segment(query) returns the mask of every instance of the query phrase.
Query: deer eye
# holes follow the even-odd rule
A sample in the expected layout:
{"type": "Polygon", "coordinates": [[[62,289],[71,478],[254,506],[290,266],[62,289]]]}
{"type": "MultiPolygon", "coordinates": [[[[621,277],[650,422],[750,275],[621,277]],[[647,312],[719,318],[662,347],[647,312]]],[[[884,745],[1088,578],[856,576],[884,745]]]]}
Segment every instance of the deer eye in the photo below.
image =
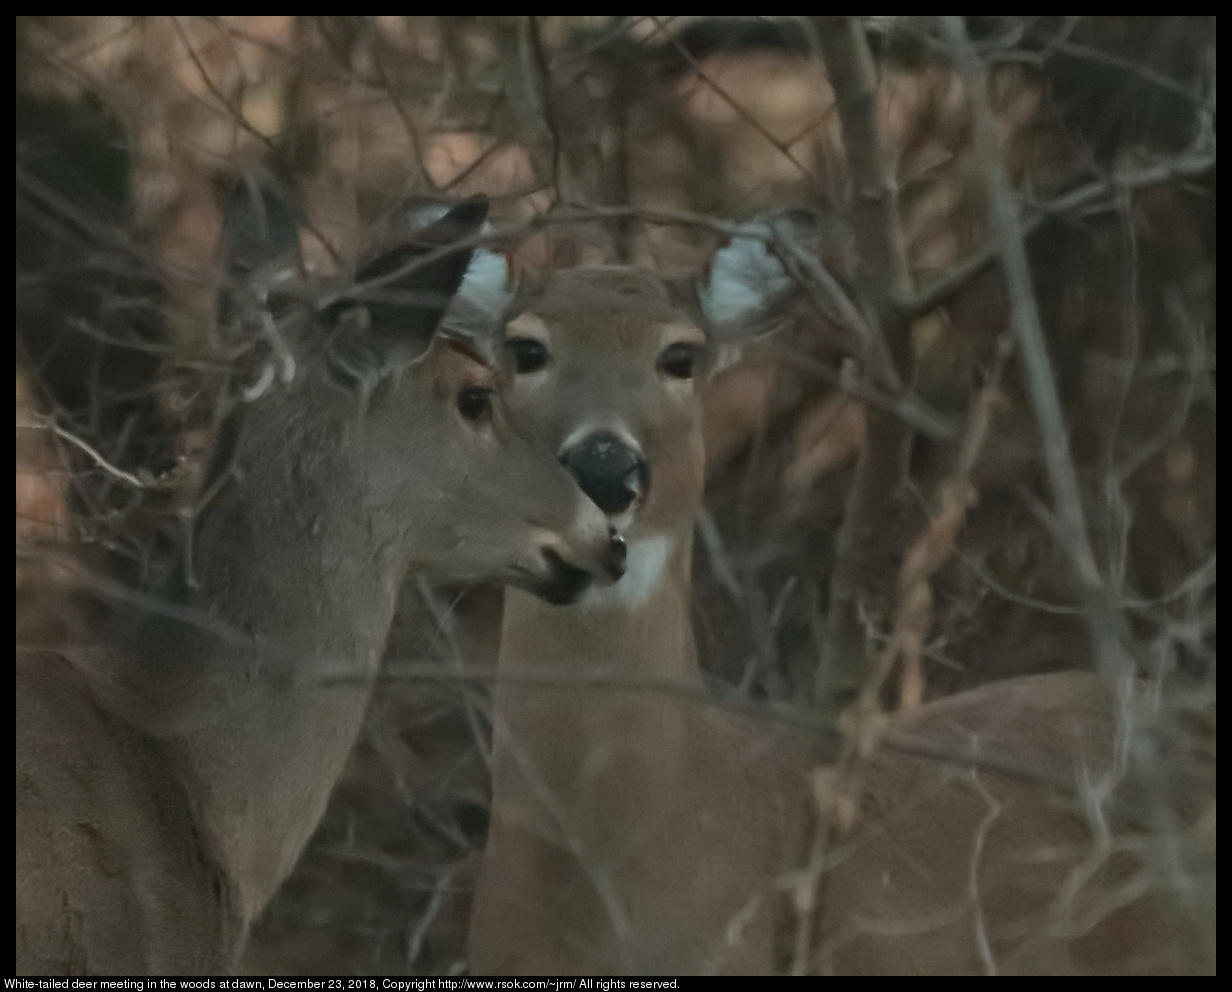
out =
{"type": "Polygon", "coordinates": [[[695,345],[684,343],[678,343],[670,346],[663,351],[658,360],[657,366],[660,371],[674,378],[683,379],[689,379],[693,377],[698,350],[695,345]]]}
{"type": "Polygon", "coordinates": [[[506,343],[513,356],[517,374],[528,374],[542,369],[548,363],[549,353],[547,347],[539,341],[532,338],[513,338],[506,343]]]}
{"type": "Polygon", "coordinates": [[[492,396],[493,391],[485,387],[468,387],[461,390],[457,397],[457,409],[463,418],[470,421],[479,421],[485,419],[491,414],[492,396]]]}

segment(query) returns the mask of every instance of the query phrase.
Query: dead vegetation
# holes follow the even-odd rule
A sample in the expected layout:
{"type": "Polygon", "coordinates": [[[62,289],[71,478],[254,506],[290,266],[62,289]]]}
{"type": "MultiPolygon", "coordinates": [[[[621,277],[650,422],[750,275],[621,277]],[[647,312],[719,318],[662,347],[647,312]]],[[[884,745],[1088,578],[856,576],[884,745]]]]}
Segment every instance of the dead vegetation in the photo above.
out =
{"type": "MultiPolygon", "coordinates": [[[[309,269],[329,278],[407,225],[407,203],[484,193],[493,199],[493,242],[526,274],[592,262],[632,262],[688,284],[738,221],[764,216],[772,252],[792,276],[772,330],[711,381],[706,401],[707,499],[696,542],[694,630],[716,696],[759,712],[782,706],[836,743],[833,776],[818,785],[818,801],[840,833],[860,759],[885,734],[890,713],[1009,677],[1069,669],[1144,678],[1151,720],[1125,707],[1118,728],[1156,871],[1199,885],[1177,915],[1191,931],[1187,970],[1214,971],[1214,806],[1193,809],[1175,785],[1213,770],[1215,659],[1215,22],[1201,18],[745,19],[728,18],[75,18],[18,19],[17,644],[89,640],[107,583],[149,584],[173,561],[202,484],[223,393],[249,387],[278,356],[273,342],[220,339],[217,316],[221,206],[234,183],[253,176],[290,192],[309,269]],[[1136,746],[1139,722],[1168,728],[1160,747],[1136,746]]],[[[366,728],[310,851],[259,924],[243,967],[255,973],[455,973],[464,968],[466,921],[488,817],[489,691],[501,606],[499,589],[434,589],[408,584],[366,728]]],[[[786,956],[802,971],[821,966],[807,947],[786,956]]]]}

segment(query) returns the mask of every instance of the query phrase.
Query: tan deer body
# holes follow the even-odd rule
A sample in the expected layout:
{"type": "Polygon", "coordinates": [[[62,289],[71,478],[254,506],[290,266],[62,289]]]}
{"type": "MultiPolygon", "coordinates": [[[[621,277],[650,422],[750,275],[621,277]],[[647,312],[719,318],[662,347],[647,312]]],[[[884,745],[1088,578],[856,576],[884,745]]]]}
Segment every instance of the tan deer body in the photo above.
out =
{"type": "Polygon", "coordinates": [[[767,972],[773,967],[774,881],[797,859],[801,813],[780,803],[805,803],[809,762],[801,756],[806,744],[777,728],[707,705],[691,628],[692,526],[702,493],[704,465],[698,380],[708,361],[705,335],[675,307],[654,277],[626,270],[598,269],[559,273],[507,331],[518,362],[533,339],[550,355],[543,368],[517,375],[510,391],[511,411],[583,475],[587,444],[624,448],[628,472],[648,474],[638,506],[629,509],[636,478],[623,507],[614,494],[613,519],[629,525],[628,573],[620,583],[550,617],[515,591],[507,596],[494,708],[494,817],[471,925],[472,966],[477,973],[767,972]]]}
{"type": "Polygon", "coordinates": [[[484,208],[467,203],[413,244],[361,271],[361,288],[307,323],[325,323],[330,341],[306,336],[292,383],[258,399],[244,412],[221,471],[228,474],[197,524],[192,581],[123,612],[106,646],[63,656],[18,650],[17,668],[17,969],[20,974],[222,972],[231,966],[250,924],[291,869],[314,829],[360,727],[392,616],[396,591],[408,568],[430,575],[513,582],[561,602],[579,594],[589,576],[618,572],[621,549],[612,543],[606,522],[549,454],[508,427],[492,392],[491,370],[476,358],[484,343],[433,335],[441,314],[463,275],[471,252],[435,248],[478,231],[484,208]]]}
{"type": "MultiPolygon", "coordinates": [[[[469,946],[475,974],[760,973],[783,970],[855,973],[1194,969],[1179,942],[1173,879],[1150,878],[1150,852],[1113,851],[1093,823],[1120,830],[1133,821],[1113,784],[1125,758],[1122,718],[1109,692],[1094,675],[1064,674],[1002,683],[923,709],[868,760],[855,763],[830,792],[861,811],[853,836],[818,820],[822,742],[767,718],[738,715],[706,698],[690,620],[691,532],[702,498],[703,466],[700,382],[710,360],[707,336],[652,275],[612,269],[581,269],[553,275],[505,331],[512,362],[511,411],[568,466],[629,539],[628,573],[618,584],[554,612],[515,591],[507,595],[494,704],[493,819],[474,906],[469,946]],[[983,752],[1004,762],[980,763],[983,752]]],[[[767,257],[739,240],[716,260],[702,306],[713,332],[732,337],[731,315],[759,291],[767,257]]],[[[1198,771],[1190,811],[1213,808],[1213,764],[1198,771]]],[[[1189,821],[1162,831],[1163,844],[1181,842],[1189,821]]]]}
{"type": "Polygon", "coordinates": [[[1200,707],[1182,717],[1191,726],[1177,726],[1144,689],[1127,685],[1120,699],[1094,674],[1068,671],[995,683],[932,703],[899,721],[889,742],[853,770],[862,814],[854,834],[836,840],[823,869],[814,969],[842,974],[1171,974],[1212,970],[1215,896],[1213,708],[1200,707]],[[1143,747],[1169,776],[1156,782],[1134,761],[1133,749],[1143,747]]]}
{"type": "Polygon", "coordinates": [[[689,631],[688,537],[667,560],[660,582],[641,603],[591,603],[554,622],[516,591],[507,597],[495,715],[494,817],[473,918],[472,965],[476,972],[763,973],[771,970],[776,901],[773,883],[799,857],[801,808],[808,793],[807,760],[777,728],[706,704],[689,631]]]}

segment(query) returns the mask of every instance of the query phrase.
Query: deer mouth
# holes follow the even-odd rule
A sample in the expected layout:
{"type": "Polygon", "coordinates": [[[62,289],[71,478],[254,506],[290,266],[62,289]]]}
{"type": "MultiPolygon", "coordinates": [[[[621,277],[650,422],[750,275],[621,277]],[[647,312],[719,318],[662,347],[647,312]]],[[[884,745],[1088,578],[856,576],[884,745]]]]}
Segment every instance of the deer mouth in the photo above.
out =
{"type": "Polygon", "coordinates": [[[531,592],[553,605],[565,605],[578,601],[591,585],[593,578],[592,573],[568,563],[553,549],[544,549],[542,553],[543,559],[547,566],[547,576],[537,576],[529,588],[531,592]]]}
{"type": "Polygon", "coordinates": [[[624,537],[609,525],[607,529],[607,540],[600,553],[593,556],[588,551],[585,557],[586,568],[573,564],[552,544],[540,545],[537,566],[528,563],[514,564],[512,583],[555,605],[562,605],[577,602],[595,584],[607,586],[618,581],[626,572],[628,550],[624,537]]]}

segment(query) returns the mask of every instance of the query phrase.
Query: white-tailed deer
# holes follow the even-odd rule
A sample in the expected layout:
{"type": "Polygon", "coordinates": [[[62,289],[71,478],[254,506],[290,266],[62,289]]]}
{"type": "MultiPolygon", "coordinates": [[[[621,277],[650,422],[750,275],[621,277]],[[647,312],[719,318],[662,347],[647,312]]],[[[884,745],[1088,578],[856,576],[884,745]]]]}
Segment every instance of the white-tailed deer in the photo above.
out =
{"type": "Polygon", "coordinates": [[[620,582],[557,611],[514,589],[507,594],[494,703],[493,818],[473,911],[468,951],[475,973],[670,973],[806,971],[1175,970],[1197,967],[1177,935],[1190,867],[1162,878],[1159,854],[1192,846],[1186,833],[1213,793],[1213,769],[1197,761],[1197,788],[1165,828],[1148,816],[1127,820],[1112,787],[1123,775],[1128,725],[1099,679],[1075,672],[996,685],[925,708],[877,751],[838,777],[818,772],[824,750],[808,735],[716,705],[702,681],[690,618],[692,532],[703,494],[702,383],[714,362],[715,345],[761,323],[790,282],[760,242],[741,236],[717,257],[698,305],[678,305],[658,277],[628,268],[585,268],[555,273],[511,311],[506,330],[510,412],[559,456],[628,538],[628,571],[620,582]],[[840,837],[818,808],[860,810],[854,835],[840,837]]]}
{"type": "Polygon", "coordinates": [[[241,273],[249,303],[240,306],[277,345],[281,376],[260,378],[219,446],[186,575],[155,597],[133,596],[104,645],[64,654],[18,649],[16,673],[16,957],[18,974],[208,973],[229,970],[252,920],[285,878],[315,827],[363,720],[403,573],[512,583],[554,602],[574,600],[593,579],[619,575],[624,549],[554,456],[510,427],[495,387],[489,343],[474,336],[435,334],[440,317],[464,276],[473,252],[450,244],[477,234],[487,212],[484,203],[462,203],[415,239],[369,262],[353,287],[323,305],[286,300],[277,323],[265,297],[294,266],[296,238],[283,210],[263,195],[242,202],[229,219],[232,272],[241,273]]]}

